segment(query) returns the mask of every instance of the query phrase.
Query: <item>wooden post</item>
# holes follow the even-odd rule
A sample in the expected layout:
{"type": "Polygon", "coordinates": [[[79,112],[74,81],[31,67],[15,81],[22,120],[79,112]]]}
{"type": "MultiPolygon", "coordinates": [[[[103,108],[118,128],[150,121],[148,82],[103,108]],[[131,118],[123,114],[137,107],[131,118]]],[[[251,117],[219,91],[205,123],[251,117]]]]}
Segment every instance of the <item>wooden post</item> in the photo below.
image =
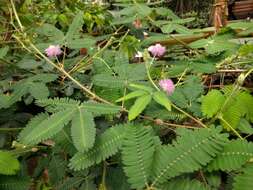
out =
{"type": "Polygon", "coordinates": [[[228,11],[228,0],[215,0],[214,8],[213,21],[213,23],[216,31],[217,33],[220,29],[221,28],[227,25],[228,11]]]}

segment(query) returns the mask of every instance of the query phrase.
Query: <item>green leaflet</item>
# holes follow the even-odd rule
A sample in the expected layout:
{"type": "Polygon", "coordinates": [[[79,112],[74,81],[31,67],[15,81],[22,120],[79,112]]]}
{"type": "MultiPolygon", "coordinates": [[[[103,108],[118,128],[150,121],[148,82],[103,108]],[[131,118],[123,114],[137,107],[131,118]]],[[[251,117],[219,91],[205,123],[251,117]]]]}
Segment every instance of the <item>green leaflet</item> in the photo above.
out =
{"type": "Polygon", "coordinates": [[[54,26],[50,24],[43,24],[42,26],[37,29],[38,34],[40,34],[46,36],[51,40],[49,41],[53,41],[55,42],[57,41],[58,43],[62,43],[63,39],[64,39],[64,35],[63,32],[58,29],[54,26]]]}
{"type": "Polygon", "coordinates": [[[4,151],[0,151],[0,174],[8,175],[12,175],[16,174],[17,170],[18,171],[20,167],[19,162],[10,152],[4,151]]]}
{"type": "Polygon", "coordinates": [[[115,101],[118,102],[125,101],[133,98],[141,96],[145,94],[146,94],[148,93],[142,90],[136,90],[138,91],[134,91],[130,93],[125,96],[124,96],[117,100],[115,101]]]}
{"type": "Polygon", "coordinates": [[[0,48],[0,59],[3,59],[7,54],[9,50],[9,46],[4,46],[6,47],[0,48]]]}
{"type": "Polygon", "coordinates": [[[67,179],[63,181],[63,182],[56,186],[56,189],[63,190],[72,190],[74,188],[78,187],[85,179],[82,177],[71,177],[67,179]]]}
{"type": "Polygon", "coordinates": [[[88,112],[84,109],[80,107],[73,117],[72,119],[71,134],[73,141],[74,144],[78,151],[82,152],[86,151],[92,147],[95,141],[95,135],[96,131],[95,127],[95,123],[94,123],[92,114],[88,112]]]}
{"type": "Polygon", "coordinates": [[[231,127],[236,128],[238,125],[240,121],[241,116],[243,115],[243,111],[240,108],[242,107],[237,103],[239,102],[233,102],[230,107],[229,107],[223,111],[222,116],[223,119],[220,119],[220,121],[224,128],[229,131],[231,130],[231,127]],[[225,119],[225,123],[224,121],[225,119]]]}
{"type": "Polygon", "coordinates": [[[75,17],[73,20],[73,21],[69,27],[67,34],[66,33],[65,38],[67,42],[67,43],[72,40],[75,36],[76,33],[78,33],[82,26],[84,21],[83,20],[83,13],[81,10],[75,17]]]}
{"type": "Polygon", "coordinates": [[[163,106],[169,111],[171,111],[171,104],[170,100],[169,100],[167,95],[163,92],[159,91],[155,92],[153,95],[153,99],[159,104],[163,106]]]}
{"type": "Polygon", "coordinates": [[[151,101],[152,97],[152,96],[148,94],[149,95],[140,96],[142,97],[137,98],[133,106],[130,108],[128,117],[129,121],[130,121],[136,118],[145,108],[149,103],[151,101]]]}
{"type": "Polygon", "coordinates": [[[47,87],[44,83],[31,83],[31,85],[29,87],[29,91],[32,96],[36,99],[41,99],[49,96],[49,91],[47,87]]]}
{"type": "Polygon", "coordinates": [[[225,98],[220,91],[216,90],[211,90],[213,91],[208,92],[208,94],[202,98],[202,102],[201,109],[203,114],[208,118],[210,118],[216,114],[221,108],[225,100],[225,98]]]}
{"type": "Polygon", "coordinates": [[[96,138],[93,148],[88,151],[84,153],[79,152],[77,153],[71,158],[69,166],[72,169],[76,170],[80,170],[85,169],[95,164],[97,164],[113,155],[118,152],[119,149],[122,143],[122,140],[125,134],[125,132],[124,125],[118,125],[120,126],[115,126],[108,129],[101,135],[96,138]]]}
{"type": "Polygon", "coordinates": [[[80,105],[80,101],[75,100],[67,98],[54,98],[52,99],[41,99],[36,101],[36,103],[38,106],[45,107],[47,112],[53,113],[59,111],[66,109],[75,109],[80,105]]]}
{"type": "Polygon", "coordinates": [[[170,33],[174,31],[175,31],[180,34],[193,34],[192,31],[182,25],[175,23],[170,23],[168,24],[163,26],[161,29],[163,33],[170,33]]]}
{"type": "Polygon", "coordinates": [[[236,177],[235,175],[233,186],[233,190],[252,190],[253,188],[253,179],[252,181],[253,175],[253,164],[251,163],[248,164],[243,168],[242,173],[237,175],[236,177]]]}
{"type": "Polygon", "coordinates": [[[239,140],[233,140],[231,141],[226,145],[221,153],[217,155],[217,156],[213,161],[209,163],[207,167],[208,171],[218,170],[227,171],[231,171],[239,169],[242,165],[246,163],[249,159],[253,157],[253,143],[250,143],[244,140],[237,139],[239,140]]]}
{"type": "Polygon", "coordinates": [[[187,179],[183,178],[182,179],[178,178],[177,180],[177,178],[168,182],[161,187],[161,190],[207,190],[210,188],[206,188],[200,181],[194,179],[194,180],[187,179]]]}
{"type": "Polygon", "coordinates": [[[127,134],[123,140],[122,149],[122,159],[124,166],[124,170],[128,178],[128,181],[133,189],[142,189],[148,183],[149,177],[151,173],[151,165],[153,160],[154,150],[155,152],[154,140],[151,127],[145,127],[141,125],[127,125],[125,132],[127,134]]]}
{"type": "Polygon", "coordinates": [[[96,114],[113,114],[118,113],[121,109],[121,107],[119,106],[110,105],[102,103],[90,102],[83,102],[81,105],[81,107],[88,111],[93,113],[96,114]]]}
{"type": "Polygon", "coordinates": [[[48,167],[49,175],[50,182],[53,184],[55,184],[62,180],[64,178],[66,169],[67,167],[67,161],[63,159],[59,156],[57,155],[53,155],[51,159],[48,167]]]}
{"type": "Polygon", "coordinates": [[[242,118],[241,118],[239,122],[238,127],[237,127],[241,133],[250,134],[250,135],[253,134],[253,129],[251,125],[246,119],[242,118]]]}
{"type": "Polygon", "coordinates": [[[150,93],[154,91],[154,89],[150,87],[138,84],[130,83],[129,86],[130,87],[141,90],[146,91],[150,93]]]}
{"type": "Polygon", "coordinates": [[[31,183],[31,179],[27,177],[8,176],[0,176],[0,189],[3,190],[28,190],[30,187],[31,183]]]}
{"type": "Polygon", "coordinates": [[[120,77],[116,76],[116,77],[108,75],[109,74],[98,74],[96,75],[92,78],[92,79],[95,85],[103,87],[114,88],[122,88],[127,84],[127,80],[123,79],[120,77]]]}

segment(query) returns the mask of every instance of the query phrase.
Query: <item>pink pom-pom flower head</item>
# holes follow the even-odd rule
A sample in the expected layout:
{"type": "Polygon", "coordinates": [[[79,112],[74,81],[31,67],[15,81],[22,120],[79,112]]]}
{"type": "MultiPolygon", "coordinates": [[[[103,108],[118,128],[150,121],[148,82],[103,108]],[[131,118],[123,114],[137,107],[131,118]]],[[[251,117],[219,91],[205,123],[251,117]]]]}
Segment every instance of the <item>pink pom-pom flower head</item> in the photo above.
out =
{"type": "Polygon", "coordinates": [[[45,48],[45,52],[47,56],[51,58],[54,57],[58,56],[58,55],[62,54],[62,50],[61,50],[59,45],[50,45],[46,50],[45,48]]]}
{"type": "Polygon", "coordinates": [[[173,81],[170,79],[164,79],[159,81],[159,86],[169,95],[170,95],[174,92],[175,88],[173,81]]]}
{"type": "Polygon", "coordinates": [[[158,42],[158,44],[150,46],[148,49],[149,52],[155,57],[160,57],[164,55],[166,51],[166,48],[160,44],[158,42]]]}

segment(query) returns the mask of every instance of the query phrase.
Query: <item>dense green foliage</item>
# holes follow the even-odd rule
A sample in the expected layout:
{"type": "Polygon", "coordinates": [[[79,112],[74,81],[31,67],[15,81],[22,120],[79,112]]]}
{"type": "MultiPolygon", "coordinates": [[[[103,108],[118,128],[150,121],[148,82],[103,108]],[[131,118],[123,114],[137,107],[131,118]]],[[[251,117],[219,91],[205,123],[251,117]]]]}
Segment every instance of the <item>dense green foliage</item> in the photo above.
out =
{"type": "Polygon", "coordinates": [[[107,3],[101,1],[93,2],[78,0],[49,0],[23,1],[5,0],[0,2],[0,164],[0,190],[128,190],[132,189],[161,190],[253,190],[253,147],[252,136],[253,113],[252,76],[253,68],[252,21],[233,22],[217,33],[206,35],[206,29],[193,28],[204,24],[198,23],[201,18],[187,17],[196,15],[191,13],[181,16],[169,8],[175,5],[174,1],[169,5],[164,1],[141,1],[119,0],[107,3]],[[58,55],[48,49],[52,46],[58,50],[58,55]],[[159,50],[151,49],[159,46],[159,50]]]}

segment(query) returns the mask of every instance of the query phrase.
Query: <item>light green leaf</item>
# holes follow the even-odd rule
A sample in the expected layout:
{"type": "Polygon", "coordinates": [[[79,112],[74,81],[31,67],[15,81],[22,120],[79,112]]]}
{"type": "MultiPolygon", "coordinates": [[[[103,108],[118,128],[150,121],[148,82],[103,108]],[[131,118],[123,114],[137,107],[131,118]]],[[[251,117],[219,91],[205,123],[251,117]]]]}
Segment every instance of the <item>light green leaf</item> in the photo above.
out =
{"type": "Polygon", "coordinates": [[[210,118],[218,112],[223,104],[225,100],[225,98],[220,91],[216,90],[211,90],[213,91],[208,92],[208,94],[202,98],[202,102],[201,109],[203,114],[208,118],[210,118]]]}
{"type": "Polygon", "coordinates": [[[149,95],[146,95],[142,96],[137,99],[136,100],[133,106],[130,108],[128,117],[129,121],[130,121],[136,118],[146,107],[150,102],[152,98],[152,96],[148,94],[149,95]]]}
{"type": "Polygon", "coordinates": [[[169,111],[171,111],[171,104],[170,100],[169,100],[167,95],[163,92],[159,91],[158,91],[154,93],[153,96],[154,100],[159,104],[163,106],[169,111]]]}
{"type": "Polygon", "coordinates": [[[140,89],[138,90],[143,90],[148,92],[152,92],[155,90],[153,88],[146,86],[138,84],[130,83],[129,86],[133,88],[140,89]]]}
{"type": "Polygon", "coordinates": [[[9,48],[10,47],[6,46],[2,48],[0,48],[0,59],[2,59],[7,55],[9,48]]]}
{"type": "Polygon", "coordinates": [[[161,27],[162,32],[165,33],[169,34],[169,33],[173,32],[174,28],[174,24],[172,23],[170,23],[161,27]]]}
{"type": "Polygon", "coordinates": [[[18,160],[14,157],[13,156],[12,154],[6,151],[0,151],[0,174],[9,175],[14,175],[19,169],[20,168],[18,160]]]}
{"type": "Polygon", "coordinates": [[[184,26],[183,25],[175,24],[174,25],[175,31],[181,34],[192,34],[193,32],[184,26]]]}
{"type": "Polygon", "coordinates": [[[128,94],[127,95],[120,98],[121,99],[116,100],[116,102],[119,102],[131,99],[137,97],[141,96],[145,94],[147,94],[147,92],[142,90],[139,90],[132,92],[128,94]]]}

